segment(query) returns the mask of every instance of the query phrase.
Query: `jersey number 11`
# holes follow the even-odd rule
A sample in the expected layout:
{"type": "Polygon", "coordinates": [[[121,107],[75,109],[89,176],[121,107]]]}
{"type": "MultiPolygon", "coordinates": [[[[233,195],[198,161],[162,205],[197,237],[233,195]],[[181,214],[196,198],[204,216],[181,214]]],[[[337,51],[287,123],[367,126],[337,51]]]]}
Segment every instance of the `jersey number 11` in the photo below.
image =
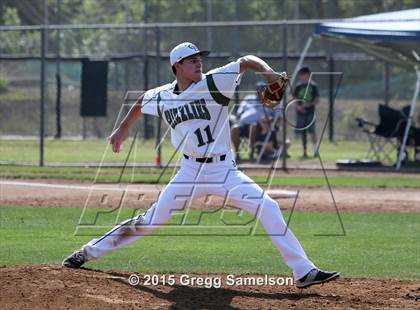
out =
{"type": "Polygon", "coordinates": [[[196,129],[194,132],[197,137],[198,141],[199,142],[197,146],[200,147],[211,143],[215,141],[212,135],[210,128],[210,126],[209,125],[204,128],[204,131],[207,137],[207,142],[204,141],[202,133],[200,128],[196,129]]]}

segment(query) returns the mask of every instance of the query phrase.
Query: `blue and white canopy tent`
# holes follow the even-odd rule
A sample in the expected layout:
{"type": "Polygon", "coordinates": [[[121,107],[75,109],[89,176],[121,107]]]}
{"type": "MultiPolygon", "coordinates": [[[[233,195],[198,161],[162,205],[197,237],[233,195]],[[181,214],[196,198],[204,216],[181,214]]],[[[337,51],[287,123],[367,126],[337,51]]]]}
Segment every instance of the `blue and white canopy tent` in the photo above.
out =
{"type": "MultiPolygon", "coordinates": [[[[321,23],[316,25],[314,31],[315,37],[347,44],[357,47],[366,52],[383,61],[411,70],[415,70],[417,78],[415,89],[413,94],[409,116],[399,154],[397,164],[397,170],[400,169],[403,158],[410,126],[411,126],[420,86],[420,9],[411,9],[399,11],[367,15],[347,19],[342,22],[321,23]]],[[[301,66],[306,53],[313,39],[311,36],[307,42],[295,71],[301,66]]],[[[294,71],[293,77],[297,74],[294,71]]]]}

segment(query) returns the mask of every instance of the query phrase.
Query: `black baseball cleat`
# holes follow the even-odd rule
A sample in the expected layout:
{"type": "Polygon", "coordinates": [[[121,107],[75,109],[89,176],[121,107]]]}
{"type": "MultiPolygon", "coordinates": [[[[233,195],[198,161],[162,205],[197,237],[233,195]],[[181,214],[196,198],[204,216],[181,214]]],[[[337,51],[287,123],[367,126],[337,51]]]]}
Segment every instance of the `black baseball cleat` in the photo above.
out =
{"type": "Polygon", "coordinates": [[[63,266],[69,268],[80,268],[86,261],[87,263],[87,258],[83,250],[82,249],[73,253],[65,259],[62,263],[63,266]]]}
{"type": "Polygon", "coordinates": [[[297,288],[305,288],[313,285],[325,283],[338,278],[340,276],[339,272],[325,272],[321,270],[315,268],[310,271],[310,272],[300,279],[296,281],[296,284],[297,288]]]}

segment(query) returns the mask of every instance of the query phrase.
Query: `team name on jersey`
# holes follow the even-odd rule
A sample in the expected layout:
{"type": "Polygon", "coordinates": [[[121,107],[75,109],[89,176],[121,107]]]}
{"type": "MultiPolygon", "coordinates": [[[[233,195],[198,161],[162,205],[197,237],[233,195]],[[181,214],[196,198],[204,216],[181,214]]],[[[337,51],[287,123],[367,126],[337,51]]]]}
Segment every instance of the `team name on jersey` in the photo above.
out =
{"type": "Polygon", "coordinates": [[[178,107],[169,109],[164,111],[164,115],[168,123],[173,129],[180,123],[188,120],[195,119],[203,119],[210,120],[210,113],[206,106],[206,103],[204,99],[198,99],[178,107]]]}

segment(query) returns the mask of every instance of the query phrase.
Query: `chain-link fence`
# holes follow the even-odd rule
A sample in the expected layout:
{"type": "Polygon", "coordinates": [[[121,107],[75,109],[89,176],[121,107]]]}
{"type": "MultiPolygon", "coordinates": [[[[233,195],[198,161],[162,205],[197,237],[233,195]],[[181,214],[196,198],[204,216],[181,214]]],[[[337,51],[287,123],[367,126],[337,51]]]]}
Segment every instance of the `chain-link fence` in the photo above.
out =
{"type": "MultiPolygon", "coordinates": [[[[222,65],[243,55],[254,54],[266,60],[275,70],[293,72],[306,39],[313,35],[314,21],[290,22],[250,22],[136,25],[106,25],[26,27],[0,30],[0,131],[2,136],[38,137],[40,133],[41,71],[41,31],[46,28],[45,75],[45,136],[54,137],[60,123],[62,137],[107,137],[111,132],[128,90],[142,91],[172,81],[174,77],[169,66],[168,54],[172,47],[182,41],[191,41],[202,49],[211,49],[212,55],[204,62],[204,71],[222,65]],[[84,118],[80,117],[81,85],[81,61],[86,58],[108,60],[108,100],[106,117],[84,118]],[[61,79],[60,95],[57,100],[57,73],[61,79]],[[58,99],[61,109],[57,114],[58,99]],[[298,32],[299,42],[295,41],[298,32]]],[[[314,78],[320,90],[321,102],[318,107],[319,120],[317,126],[322,127],[330,107],[330,93],[334,94],[334,138],[354,140],[366,138],[357,127],[356,117],[363,117],[375,122],[378,118],[377,106],[385,100],[384,94],[386,87],[385,68],[389,76],[389,105],[400,107],[409,104],[413,89],[414,73],[392,66],[386,68],[385,64],[352,47],[315,39],[304,62],[314,73],[314,78]],[[343,74],[341,78],[335,77],[331,89],[331,75],[326,73],[332,70],[343,74]]],[[[238,104],[245,94],[253,91],[260,76],[247,73],[243,78],[233,104],[238,104]]],[[[154,138],[157,132],[155,119],[141,118],[142,137],[154,138]]],[[[294,139],[293,130],[289,130],[288,137],[294,139]]],[[[294,118],[293,111],[288,117],[294,118]]]]}

